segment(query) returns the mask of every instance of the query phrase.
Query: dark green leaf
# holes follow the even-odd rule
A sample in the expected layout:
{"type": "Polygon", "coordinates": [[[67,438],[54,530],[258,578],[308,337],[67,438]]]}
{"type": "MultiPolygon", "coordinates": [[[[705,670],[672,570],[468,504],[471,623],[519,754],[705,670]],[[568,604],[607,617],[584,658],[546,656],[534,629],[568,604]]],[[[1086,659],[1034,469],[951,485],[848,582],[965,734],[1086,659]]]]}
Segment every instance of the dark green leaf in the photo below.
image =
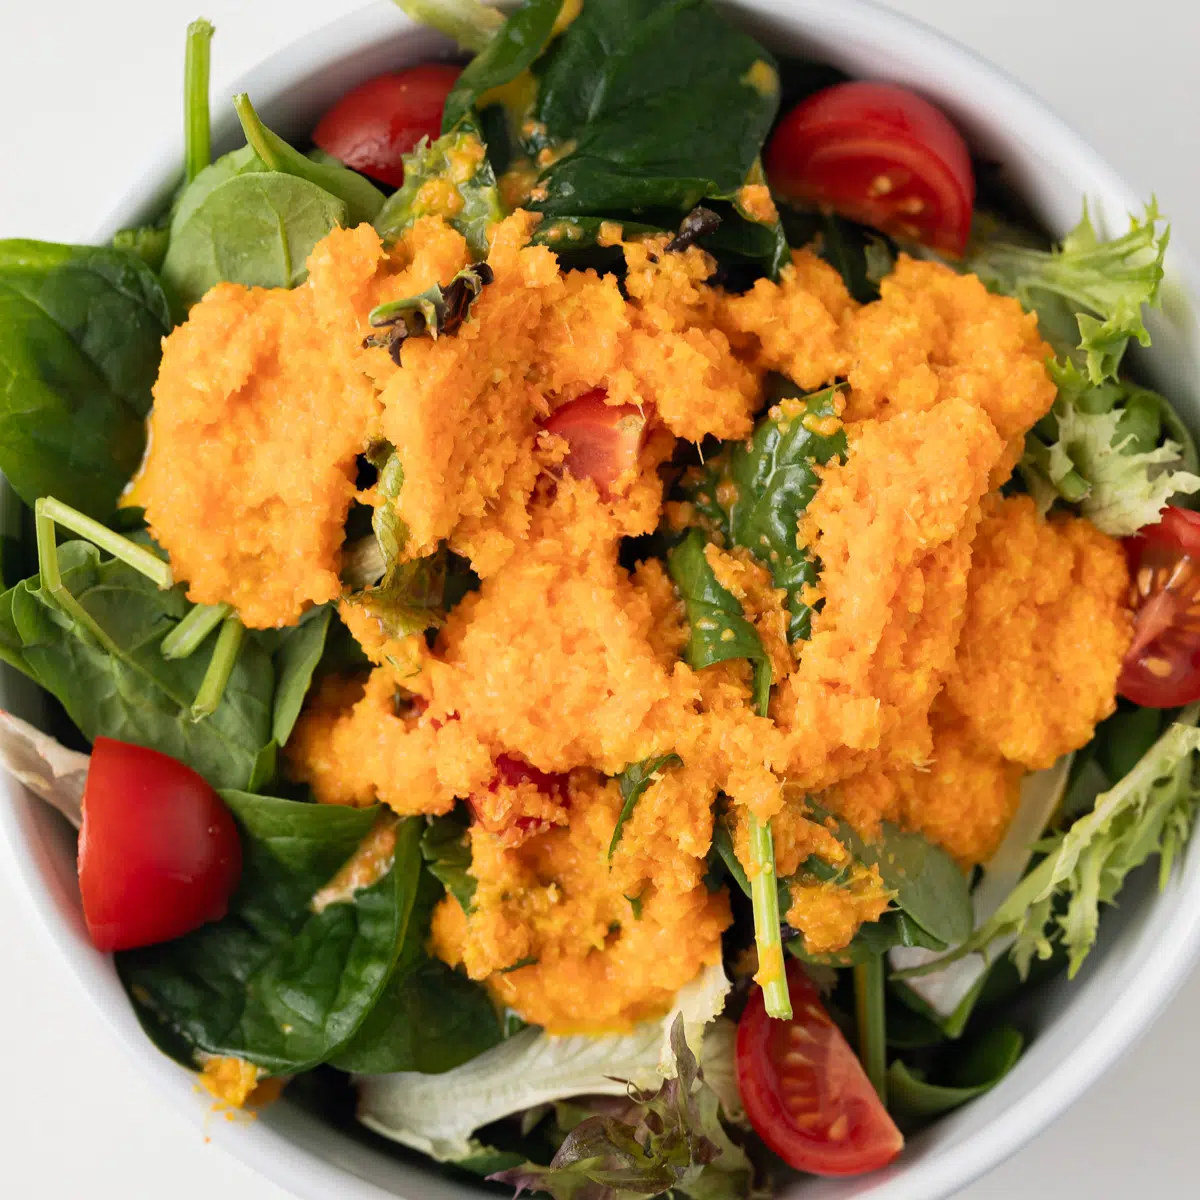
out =
{"type": "Polygon", "coordinates": [[[421,852],[430,872],[458,902],[466,914],[473,910],[476,879],[469,873],[472,860],[467,818],[460,812],[444,816],[432,818],[421,840],[421,852]]]}
{"type": "Polygon", "coordinates": [[[795,209],[786,204],[780,208],[782,224],[791,247],[811,247],[821,258],[838,271],[852,296],[861,303],[869,303],[879,298],[879,282],[890,271],[895,254],[894,244],[874,230],[831,213],[795,209]]]}
{"type": "Polygon", "coordinates": [[[571,148],[544,171],[539,182],[547,194],[533,206],[553,215],[628,213],[656,206],[684,213],[707,197],[731,198],[751,173],[778,106],[778,82],[772,57],[753,39],[730,25],[707,0],[611,0],[602,4],[585,4],[581,13],[552,44],[541,63],[535,114],[550,144],[571,148]]]}
{"type": "Polygon", "coordinates": [[[619,843],[625,823],[630,818],[638,801],[660,771],[667,767],[683,765],[680,757],[673,752],[649,758],[629,766],[617,777],[623,804],[615,826],[608,852],[610,861],[619,843]]]}
{"type": "Polygon", "coordinates": [[[750,441],[735,444],[729,454],[727,471],[735,498],[728,512],[728,529],[731,543],[747,548],[770,570],[775,586],[786,590],[789,618],[788,641],[809,637],[812,609],[802,599],[803,590],[817,582],[817,564],[799,541],[799,521],[821,482],[816,469],[846,455],[846,437],[839,421],[834,432],[822,434],[823,423],[836,421],[834,402],[837,390],[832,388],[804,397],[782,397],[758,425],[750,441]]]}
{"type": "Polygon", "coordinates": [[[713,832],[713,850],[733,881],[747,898],[751,898],[752,894],[750,883],[743,867],[736,855],[731,834],[724,820],[715,820],[713,832]]]}
{"type": "Polygon", "coordinates": [[[302,282],[307,276],[307,258],[317,243],[334,228],[347,222],[346,204],[309,180],[275,172],[249,170],[226,178],[193,207],[190,193],[201,185],[208,171],[202,173],[186,192],[173,224],[170,244],[163,266],[163,276],[186,306],[196,303],[213,285],[225,281],[249,286],[291,288],[302,282]]]}
{"type": "Polygon", "coordinates": [[[462,72],[444,106],[442,133],[449,133],[477,106],[483,106],[484,94],[513,81],[533,64],[548,44],[564,0],[526,0],[506,21],[484,50],[477,54],[462,72]]]}
{"type": "Polygon", "coordinates": [[[489,246],[487,232],[503,215],[494,173],[475,128],[466,123],[430,143],[424,140],[411,153],[404,156],[404,184],[385,204],[373,222],[377,230],[388,243],[395,240],[419,217],[428,213],[442,216],[463,235],[473,256],[478,259],[486,258],[489,246]],[[426,210],[423,197],[430,193],[425,185],[440,179],[455,189],[462,202],[458,211],[452,215],[435,206],[426,210]],[[475,163],[471,176],[464,179],[464,165],[475,163]]]}
{"type": "Polygon", "coordinates": [[[0,468],[28,506],[49,493],[99,520],[110,517],[119,494],[140,461],[144,446],[144,423],[161,357],[161,340],[172,328],[170,309],[158,278],[136,253],[110,248],[74,247],[21,240],[0,241],[0,468]]]}
{"type": "Polygon", "coordinates": [[[725,660],[744,658],[755,664],[755,702],[760,712],[764,711],[771,683],[771,666],[755,627],[746,619],[736,598],[718,583],[705,554],[706,541],[701,531],[694,529],[668,555],[668,570],[684,602],[690,626],[690,636],[683,652],[684,660],[695,669],[702,669],[725,660]]]}
{"type": "Polygon", "coordinates": [[[270,1073],[298,1073],[328,1060],[355,1035],[387,985],[404,940],[415,901],[420,872],[418,819],[398,824],[395,863],[379,881],[317,912],[310,907],[314,893],[332,876],[374,824],[376,812],[314,805],[228,792],[223,794],[243,829],[244,875],[227,917],[174,942],[118,955],[118,970],[129,993],[201,1053],[242,1058],[270,1073]]]}
{"type": "Polygon", "coordinates": [[[432,876],[423,872],[403,947],[386,990],[351,1042],[340,1050],[332,1063],[340,1069],[361,1074],[380,1074],[407,1071],[435,1074],[451,1070],[497,1044],[504,1037],[496,1010],[483,986],[471,981],[425,951],[433,909],[444,893],[432,876]]]}
{"type": "Polygon", "coordinates": [[[274,676],[269,656],[250,638],[243,645],[217,710],[203,721],[193,722],[188,713],[208,665],[206,654],[197,654],[184,659],[165,659],[159,649],[162,639],[190,609],[180,590],[161,591],[135,569],[115,560],[101,561],[100,552],[88,542],[69,542],[58,550],[64,585],[116,645],[118,653],[112,655],[55,603],[34,576],[8,593],[0,613],[12,613],[11,624],[0,619],[0,628],[20,637],[22,659],[36,679],[61,702],[74,723],[89,740],[102,735],[151,747],[185,762],[216,786],[248,787],[259,756],[270,741],[274,676]]]}
{"type": "Polygon", "coordinates": [[[988,1032],[963,1052],[956,1051],[956,1061],[947,1084],[928,1082],[920,1073],[899,1061],[893,1062],[888,1072],[888,1088],[890,1108],[903,1116],[925,1118],[939,1115],[983,1094],[1001,1080],[1018,1060],[1024,1048],[1024,1037],[1016,1030],[1007,1026],[1000,1026],[988,1032]]]}
{"type": "Polygon", "coordinates": [[[866,842],[847,824],[810,801],[814,817],[826,825],[857,861],[867,867],[876,866],[885,887],[894,892],[896,905],[929,935],[947,945],[957,945],[971,935],[973,915],[966,877],[947,853],[919,834],[906,832],[887,822],[883,822],[879,840],[866,842]]]}
{"type": "Polygon", "coordinates": [[[1096,757],[1110,783],[1122,779],[1129,774],[1159,738],[1164,724],[1164,713],[1160,710],[1129,706],[1122,702],[1121,707],[1097,727],[1095,735],[1096,757]]]}
{"type": "Polygon", "coordinates": [[[312,682],[314,673],[323,655],[332,617],[332,608],[323,607],[307,614],[300,624],[287,630],[273,656],[277,681],[273,705],[272,738],[279,747],[286,746],[312,682]]]}
{"type": "Polygon", "coordinates": [[[947,944],[931,936],[903,911],[888,911],[877,921],[864,922],[851,941],[843,950],[827,954],[813,954],[804,950],[803,938],[793,938],[784,944],[793,956],[810,964],[840,968],[852,967],[877,957],[895,946],[916,946],[936,950],[944,950],[947,944]]]}

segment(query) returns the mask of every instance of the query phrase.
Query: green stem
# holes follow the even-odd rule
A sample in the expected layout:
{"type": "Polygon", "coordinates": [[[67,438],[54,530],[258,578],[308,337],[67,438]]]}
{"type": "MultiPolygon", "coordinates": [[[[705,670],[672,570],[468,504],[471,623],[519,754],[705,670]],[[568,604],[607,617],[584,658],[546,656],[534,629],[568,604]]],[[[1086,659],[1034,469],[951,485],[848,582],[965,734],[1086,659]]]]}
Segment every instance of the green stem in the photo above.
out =
{"type": "Polygon", "coordinates": [[[762,985],[767,1014],[772,1018],[791,1019],[792,1009],[784,968],[773,838],[770,823],[760,823],[753,814],[749,814],[751,869],[749,873],[756,943],[760,970],[766,977],[762,985]]]}
{"type": "Polygon", "coordinates": [[[100,523],[53,497],[44,497],[36,502],[37,514],[83,537],[148,578],[161,589],[171,588],[174,582],[170,565],[149,550],[116,533],[100,523]]]}
{"type": "Polygon", "coordinates": [[[40,498],[35,505],[35,533],[41,582],[56,603],[92,634],[108,652],[119,655],[119,650],[97,622],[63,583],[59,564],[54,519],[45,511],[49,501],[40,498]]]}
{"type": "Polygon", "coordinates": [[[886,1045],[884,967],[882,955],[875,955],[853,967],[855,992],[859,1055],[870,1081],[885,1105],[887,1101],[886,1086],[886,1045]]]}
{"type": "Polygon", "coordinates": [[[226,602],[215,605],[195,605],[163,640],[160,646],[161,655],[167,659],[185,659],[195,652],[208,636],[233,610],[226,602]]]}
{"type": "Polygon", "coordinates": [[[485,49],[505,21],[505,14],[498,9],[481,3],[477,0],[393,0],[397,5],[415,21],[429,26],[453,38],[468,50],[478,53],[485,49]]]}
{"type": "Polygon", "coordinates": [[[246,630],[236,616],[231,615],[224,619],[211,660],[191,708],[191,719],[197,722],[211,715],[219,705],[238,656],[246,630]]]}
{"type": "Polygon", "coordinates": [[[189,183],[211,163],[211,130],[209,101],[210,79],[210,47],[215,27],[206,19],[199,19],[188,25],[185,64],[185,174],[189,183]]]}
{"type": "Polygon", "coordinates": [[[263,125],[247,94],[241,93],[234,97],[233,103],[247,141],[258,157],[270,171],[283,171],[282,157],[276,144],[279,140],[263,125]]]}

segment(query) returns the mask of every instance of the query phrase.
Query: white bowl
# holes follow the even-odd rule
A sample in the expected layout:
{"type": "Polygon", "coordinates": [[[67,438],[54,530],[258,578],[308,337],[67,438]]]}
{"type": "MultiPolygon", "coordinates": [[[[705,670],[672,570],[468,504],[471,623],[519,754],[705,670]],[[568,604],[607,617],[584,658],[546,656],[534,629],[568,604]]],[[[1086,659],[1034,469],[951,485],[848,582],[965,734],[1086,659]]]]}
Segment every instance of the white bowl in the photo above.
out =
{"type": "MultiPolygon", "coordinates": [[[[1146,873],[1129,883],[1120,909],[1108,912],[1097,947],[1076,982],[1058,981],[1041,992],[1027,1017],[1035,1036],[1023,1059],[998,1087],[913,1139],[899,1162],[882,1173],[851,1181],[805,1181],[788,1190],[788,1197],[823,1200],[870,1196],[875,1200],[939,1200],[1003,1160],[1061,1113],[1144,1032],[1188,972],[1200,948],[1200,838],[1196,839],[1161,896],[1146,873]]],[[[775,51],[808,53],[864,77],[893,80],[919,89],[947,109],[980,152],[1002,163],[1048,226],[1060,234],[1076,223],[1085,193],[1098,223],[1112,233],[1150,193],[1152,179],[1130,190],[1092,149],[1020,86],[962,48],[916,23],[858,0],[738,0],[728,8],[775,51]]],[[[0,774],[0,856],[41,926],[125,1046],[167,1095],[201,1121],[209,1105],[196,1092],[194,1077],[158,1053],[142,1033],[108,958],[92,950],[83,929],[74,866],[74,836],[63,821],[5,776],[0,774]]],[[[215,1122],[207,1128],[228,1150],[304,1200],[460,1199],[482,1193],[477,1186],[450,1181],[416,1159],[379,1153],[284,1101],[255,1122],[215,1122]]],[[[446,51],[445,41],[411,24],[393,5],[382,0],[281,51],[240,81],[271,124],[285,134],[304,135],[320,112],[351,85],[376,73],[446,51]]],[[[1164,311],[1150,322],[1155,342],[1145,371],[1200,427],[1200,327],[1195,314],[1196,276],[1178,243],[1172,243],[1164,311]]],[[[156,214],[174,185],[182,147],[172,145],[156,158],[96,238],[156,214]]],[[[0,680],[0,705],[36,719],[41,702],[29,684],[7,672],[0,680]]],[[[235,145],[236,124],[230,111],[216,124],[218,150],[235,145]]]]}

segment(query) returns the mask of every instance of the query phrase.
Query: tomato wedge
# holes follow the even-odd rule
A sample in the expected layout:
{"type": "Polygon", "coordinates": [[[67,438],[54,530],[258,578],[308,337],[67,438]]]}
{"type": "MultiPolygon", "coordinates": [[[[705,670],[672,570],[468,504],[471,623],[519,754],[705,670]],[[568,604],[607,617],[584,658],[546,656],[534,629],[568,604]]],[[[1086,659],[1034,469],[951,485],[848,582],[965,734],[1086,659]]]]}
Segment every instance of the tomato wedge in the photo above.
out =
{"type": "Polygon", "coordinates": [[[545,430],[567,439],[569,451],[563,465],[566,471],[577,478],[590,478],[597,484],[602,496],[609,497],[611,487],[622,474],[636,468],[645,437],[648,422],[646,414],[634,405],[607,405],[605,388],[597,388],[559,407],[544,424],[545,430]]]}
{"type": "Polygon", "coordinates": [[[1160,708],[1182,706],[1200,699],[1200,513],[1172,506],[1164,510],[1159,524],[1146,528],[1123,542],[1133,581],[1132,599],[1136,607],[1133,642],[1126,654],[1118,684],[1119,693],[1140,706],[1160,708]]]}
{"type": "Polygon", "coordinates": [[[551,774],[540,770],[514,756],[502,754],[495,759],[495,774],[485,795],[474,795],[468,798],[468,803],[476,819],[484,829],[505,839],[507,845],[514,846],[526,839],[551,827],[551,822],[543,817],[517,813],[506,805],[498,805],[495,800],[501,787],[516,788],[524,784],[532,785],[549,803],[547,807],[560,810],[567,805],[569,777],[565,774],[551,774]]]}
{"type": "Polygon", "coordinates": [[[736,1041],[736,1070],[740,1094],[751,1124],[768,1147],[795,1169],[824,1176],[850,1176],[877,1170],[893,1160],[903,1147],[903,1138],[873,1088],[853,1050],[822,1007],[817,990],[799,963],[792,961],[786,969],[794,1016],[788,1021],[768,1018],[761,989],[754,991],[738,1025],[736,1041]]]}
{"type": "Polygon", "coordinates": [[[462,69],[448,64],[431,63],[369,79],[342,97],[321,119],[313,133],[313,143],[351,168],[396,188],[402,186],[404,177],[402,156],[411,151],[424,136],[435,140],[440,134],[444,104],[462,69]]]}
{"type": "Polygon", "coordinates": [[[763,157],[769,181],[778,196],[823,207],[900,238],[918,241],[957,257],[966,251],[976,186],[967,145],[955,127],[940,110],[913,92],[899,86],[867,82],[847,82],[817,92],[786,115],[770,139],[763,157]]]}
{"type": "Polygon", "coordinates": [[[78,869],[86,924],[93,944],[102,952],[131,949],[174,939],[224,915],[241,873],[241,843],[233,817],[217,793],[201,776],[173,758],[150,749],[102,737],[94,742],[83,800],[78,869]]]}

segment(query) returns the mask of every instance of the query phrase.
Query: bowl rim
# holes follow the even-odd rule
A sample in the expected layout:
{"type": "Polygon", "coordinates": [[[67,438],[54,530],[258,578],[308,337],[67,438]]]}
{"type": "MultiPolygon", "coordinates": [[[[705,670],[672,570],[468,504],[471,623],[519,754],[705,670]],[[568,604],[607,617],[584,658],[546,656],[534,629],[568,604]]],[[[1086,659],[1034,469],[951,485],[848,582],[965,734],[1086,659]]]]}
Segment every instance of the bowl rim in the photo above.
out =
{"type": "MultiPolygon", "coordinates": [[[[970,1183],[1005,1159],[1059,1116],[1142,1036],[1191,971],[1200,951],[1200,841],[1196,838],[1167,892],[1148,907],[1160,913],[1170,898],[1174,909],[1136,938],[1158,937],[1126,988],[1078,1044],[1074,1053],[988,1124],[932,1154],[865,1178],[855,1194],[883,1200],[937,1200],[970,1183]]],[[[1037,129],[1039,141],[1054,143],[1056,156],[1081,183],[1080,192],[1095,188],[1134,211],[1140,206],[1134,193],[1100,155],[1027,87],[955,40],[917,20],[864,0],[732,0],[731,9],[819,34],[850,33],[875,41],[885,38],[898,61],[918,62],[947,76],[970,76],[972,95],[1008,113],[1012,128],[1037,129]]],[[[115,981],[110,959],[94,952],[69,914],[76,904],[67,882],[50,878],[40,865],[59,833],[58,818],[6,776],[0,779],[0,859],[25,911],[32,915],[63,964],[139,1066],[195,1124],[204,1122],[209,1110],[196,1102],[195,1077],[162,1055],[144,1035],[130,1011],[119,1012],[106,996],[115,981]]],[[[323,1200],[334,1189],[349,1200],[395,1200],[395,1194],[322,1157],[263,1122],[218,1122],[205,1128],[218,1143],[259,1173],[305,1200],[323,1200]]],[[[417,26],[388,0],[374,0],[275,51],[230,85],[265,97],[342,57],[417,26]]],[[[97,228],[96,242],[159,208],[178,176],[183,140],[176,136],[146,155],[147,166],[97,228]]],[[[1184,247],[1172,239],[1170,272],[1193,298],[1200,294],[1199,275],[1184,247]]],[[[232,130],[230,117],[214,129],[218,141],[232,130]]]]}

